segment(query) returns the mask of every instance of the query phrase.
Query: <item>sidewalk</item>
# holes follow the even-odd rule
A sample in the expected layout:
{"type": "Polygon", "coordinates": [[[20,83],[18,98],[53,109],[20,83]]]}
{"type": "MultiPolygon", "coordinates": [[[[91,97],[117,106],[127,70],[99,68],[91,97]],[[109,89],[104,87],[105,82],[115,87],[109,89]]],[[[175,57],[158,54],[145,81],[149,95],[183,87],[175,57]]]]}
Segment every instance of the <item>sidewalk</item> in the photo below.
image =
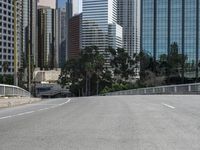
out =
{"type": "Polygon", "coordinates": [[[17,106],[21,105],[34,103],[40,101],[42,100],[40,98],[36,98],[20,97],[13,97],[15,98],[11,97],[10,98],[6,97],[1,97],[0,100],[0,108],[14,107],[17,106]]]}

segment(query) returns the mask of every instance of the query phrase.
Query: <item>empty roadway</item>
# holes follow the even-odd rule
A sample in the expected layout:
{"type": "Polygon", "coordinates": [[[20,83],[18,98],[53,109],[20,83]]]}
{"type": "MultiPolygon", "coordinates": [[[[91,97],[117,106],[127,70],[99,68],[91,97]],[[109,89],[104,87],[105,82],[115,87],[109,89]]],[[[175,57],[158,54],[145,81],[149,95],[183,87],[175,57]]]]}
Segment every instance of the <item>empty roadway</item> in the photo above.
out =
{"type": "Polygon", "coordinates": [[[89,97],[68,99],[55,99],[47,100],[37,103],[14,108],[0,109],[0,150],[200,150],[200,96],[176,96],[155,95],[151,96],[125,96],[103,97],[89,97]]]}

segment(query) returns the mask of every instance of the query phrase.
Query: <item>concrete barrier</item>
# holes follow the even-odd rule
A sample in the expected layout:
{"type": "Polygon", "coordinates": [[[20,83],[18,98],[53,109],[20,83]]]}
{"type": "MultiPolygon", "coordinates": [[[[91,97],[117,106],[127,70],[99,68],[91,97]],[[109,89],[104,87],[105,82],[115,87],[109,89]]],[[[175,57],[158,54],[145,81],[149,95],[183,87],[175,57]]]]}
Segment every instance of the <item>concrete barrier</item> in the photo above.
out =
{"type": "Polygon", "coordinates": [[[21,88],[16,86],[8,85],[0,84],[0,96],[3,97],[29,97],[31,96],[30,92],[27,91],[21,88]]]}
{"type": "Polygon", "coordinates": [[[192,84],[188,84],[174,85],[163,86],[155,87],[144,88],[128,90],[114,92],[106,93],[105,95],[109,96],[120,95],[145,95],[162,94],[200,94],[200,83],[196,83],[192,84]]]}

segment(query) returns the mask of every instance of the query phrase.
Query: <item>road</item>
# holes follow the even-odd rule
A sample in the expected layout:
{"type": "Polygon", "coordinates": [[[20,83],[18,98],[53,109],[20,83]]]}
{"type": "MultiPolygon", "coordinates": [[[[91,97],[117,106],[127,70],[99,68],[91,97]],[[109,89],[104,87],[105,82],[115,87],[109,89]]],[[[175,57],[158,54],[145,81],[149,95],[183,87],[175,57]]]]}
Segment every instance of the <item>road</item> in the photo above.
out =
{"type": "Polygon", "coordinates": [[[106,97],[74,98],[70,100],[68,99],[56,99],[46,100],[39,103],[13,108],[0,109],[0,150],[200,150],[200,96],[164,96],[155,95],[153,96],[126,96],[106,97]]]}

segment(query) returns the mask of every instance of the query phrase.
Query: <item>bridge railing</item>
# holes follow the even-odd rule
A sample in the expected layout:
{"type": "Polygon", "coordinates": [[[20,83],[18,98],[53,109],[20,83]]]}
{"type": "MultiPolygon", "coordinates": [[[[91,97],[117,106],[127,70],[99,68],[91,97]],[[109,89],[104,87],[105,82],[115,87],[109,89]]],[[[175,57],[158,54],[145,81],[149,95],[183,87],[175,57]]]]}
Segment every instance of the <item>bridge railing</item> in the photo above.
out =
{"type": "Polygon", "coordinates": [[[0,84],[0,96],[4,96],[13,97],[17,96],[18,98],[18,96],[23,97],[29,97],[31,96],[30,92],[27,91],[21,88],[16,86],[8,85],[0,84]]]}
{"type": "Polygon", "coordinates": [[[135,89],[127,90],[114,92],[108,93],[104,95],[110,96],[119,95],[145,95],[162,94],[200,94],[200,83],[195,83],[193,84],[189,84],[173,85],[164,86],[154,87],[145,88],[135,89]]]}

